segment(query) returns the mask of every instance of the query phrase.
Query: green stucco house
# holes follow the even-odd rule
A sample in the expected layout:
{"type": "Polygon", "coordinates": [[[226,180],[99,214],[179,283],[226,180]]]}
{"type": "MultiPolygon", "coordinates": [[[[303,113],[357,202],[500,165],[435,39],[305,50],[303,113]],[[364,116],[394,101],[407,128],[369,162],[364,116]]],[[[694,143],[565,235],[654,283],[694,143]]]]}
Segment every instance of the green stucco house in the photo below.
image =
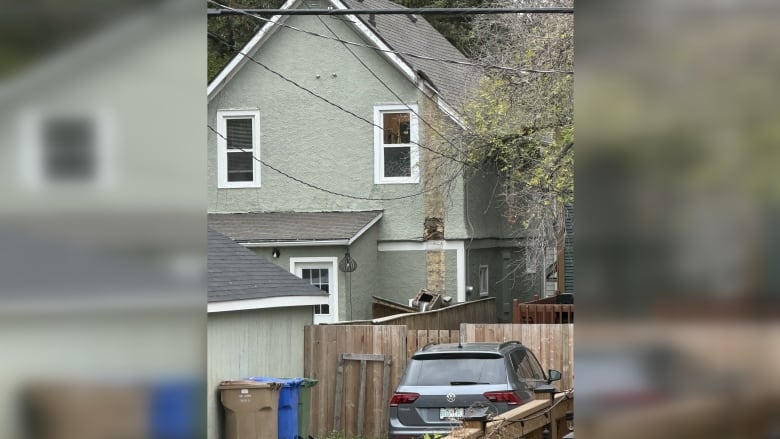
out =
{"type": "MultiPolygon", "coordinates": [[[[517,279],[510,261],[519,259],[516,244],[491,194],[500,183],[495,175],[473,170],[457,160],[457,144],[442,134],[443,127],[463,126],[457,112],[478,73],[464,56],[420,16],[383,14],[331,16],[285,15],[271,17],[208,86],[208,167],[209,227],[328,292],[328,303],[314,306],[314,323],[324,323],[371,318],[372,295],[406,304],[422,287],[444,292],[458,302],[495,296],[500,321],[510,320],[512,298],[528,298],[542,291],[542,285],[528,287],[517,279]],[[343,270],[346,254],[358,267],[353,271],[343,270]]],[[[402,7],[386,0],[289,0],[282,8],[394,9],[402,7]]]]}

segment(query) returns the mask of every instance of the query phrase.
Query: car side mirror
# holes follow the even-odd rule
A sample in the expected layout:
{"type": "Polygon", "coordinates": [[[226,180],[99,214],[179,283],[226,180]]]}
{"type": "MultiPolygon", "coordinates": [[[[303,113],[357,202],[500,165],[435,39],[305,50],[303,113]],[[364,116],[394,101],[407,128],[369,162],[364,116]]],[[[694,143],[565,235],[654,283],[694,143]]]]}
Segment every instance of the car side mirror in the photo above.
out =
{"type": "Polygon", "coordinates": [[[561,379],[561,372],[557,370],[552,369],[548,369],[548,378],[547,383],[549,384],[553,382],[553,381],[557,381],[561,379]]]}

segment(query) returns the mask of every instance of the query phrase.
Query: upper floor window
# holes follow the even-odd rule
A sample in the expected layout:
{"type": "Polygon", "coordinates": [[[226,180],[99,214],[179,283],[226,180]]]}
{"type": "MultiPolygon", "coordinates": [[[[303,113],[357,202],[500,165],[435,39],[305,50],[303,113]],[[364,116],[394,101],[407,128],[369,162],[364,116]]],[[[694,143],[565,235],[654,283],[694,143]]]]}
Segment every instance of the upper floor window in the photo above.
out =
{"type": "Polygon", "coordinates": [[[222,110],[217,112],[217,130],[221,135],[217,136],[218,156],[218,188],[233,188],[260,187],[260,171],[259,110],[222,110]]]}
{"type": "Polygon", "coordinates": [[[376,106],[374,110],[375,137],[375,184],[402,183],[419,183],[419,140],[417,114],[417,105],[411,105],[388,105],[376,106]]]}

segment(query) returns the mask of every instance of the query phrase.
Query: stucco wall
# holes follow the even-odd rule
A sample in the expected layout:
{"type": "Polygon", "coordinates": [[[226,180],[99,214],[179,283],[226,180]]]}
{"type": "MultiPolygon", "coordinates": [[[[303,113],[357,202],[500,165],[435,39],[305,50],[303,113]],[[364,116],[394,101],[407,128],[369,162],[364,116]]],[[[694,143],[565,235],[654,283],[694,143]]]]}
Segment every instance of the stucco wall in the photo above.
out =
{"type": "MultiPolygon", "coordinates": [[[[401,303],[408,303],[408,299],[415,297],[421,288],[426,287],[426,278],[425,251],[380,251],[377,257],[380,275],[379,280],[378,296],[401,303]]],[[[452,250],[445,251],[446,276],[445,281],[447,294],[453,297],[453,302],[457,297],[457,286],[456,270],[457,266],[456,251],[452,250]]]]}
{"type": "MultiPolygon", "coordinates": [[[[208,122],[216,128],[216,110],[221,109],[260,109],[260,154],[263,161],[319,187],[367,198],[384,198],[417,193],[423,189],[421,184],[374,185],[374,159],[373,126],[322,101],[286,82],[249,61],[208,105],[208,122]]],[[[292,31],[280,30],[268,40],[254,58],[305,87],[365,119],[373,122],[374,105],[399,103],[399,99],[374,78],[341,44],[292,31]]],[[[291,180],[266,167],[261,170],[261,189],[217,189],[217,136],[209,132],[208,143],[209,212],[273,211],[323,211],[384,209],[384,217],[378,229],[380,240],[415,240],[422,236],[424,218],[422,196],[395,201],[374,201],[350,199],[318,191],[291,180]]],[[[414,85],[374,50],[357,47],[351,49],[407,104],[419,104],[422,98],[414,85]]],[[[316,17],[295,16],[289,19],[288,24],[326,34],[330,33],[316,17]]],[[[342,38],[357,41],[361,38],[344,22],[326,16],[325,21],[342,38]]],[[[458,196],[450,206],[453,221],[462,215],[462,204],[458,196]]],[[[462,225],[452,224],[451,232],[462,231],[462,225]]],[[[420,122],[421,138],[425,125],[420,122]]]]}
{"type": "Polygon", "coordinates": [[[352,284],[351,295],[347,281],[347,274],[341,273],[345,292],[342,296],[344,300],[344,306],[341,308],[345,310],[344,320],[359,320],[371,318],[371,308],[372,296],[377,294],[378,283],[377,279],[382,276],[382,269],[378,266],[377,244],[378,228],[375,226],[370,229],[354,243],[350,249],[351,255],[358,264],[357,270],[350,275],[352,284]],[[351,308],[352,314],[348,313],[351,308]]]}
{"type": "Polygon", "coordinates": [[[221,380],[246,378],[252,376],[293,377],[302,376],[304,359],[303,338],[304,326],[312,323],[312,307],[297,307],[218,313],[211,313],[208,317],[208,336],[207,407],[208,439],[220,438],[220,406],[217,386],[221,380]]]}

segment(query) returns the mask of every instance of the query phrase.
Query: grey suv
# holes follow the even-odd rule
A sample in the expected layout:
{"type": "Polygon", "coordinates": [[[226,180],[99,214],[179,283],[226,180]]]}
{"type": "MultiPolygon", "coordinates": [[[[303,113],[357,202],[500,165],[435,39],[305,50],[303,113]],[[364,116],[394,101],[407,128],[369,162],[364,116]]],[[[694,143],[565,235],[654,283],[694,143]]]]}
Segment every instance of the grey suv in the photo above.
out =
{"type": "Polygon", "coordinates": [[[560,372],[550,369],[548,378],[534,354],[518,341],[502,343],[477,343],[428,345],[413,355],[403,377],[390,402],[390,416],[389,437],[393,439],[417,438],[427,434],[447,433],[459,425],[467,407],[485,407],[494,414],[502,413],[535,398],[534,388],[560,379],[560,372]]]}

